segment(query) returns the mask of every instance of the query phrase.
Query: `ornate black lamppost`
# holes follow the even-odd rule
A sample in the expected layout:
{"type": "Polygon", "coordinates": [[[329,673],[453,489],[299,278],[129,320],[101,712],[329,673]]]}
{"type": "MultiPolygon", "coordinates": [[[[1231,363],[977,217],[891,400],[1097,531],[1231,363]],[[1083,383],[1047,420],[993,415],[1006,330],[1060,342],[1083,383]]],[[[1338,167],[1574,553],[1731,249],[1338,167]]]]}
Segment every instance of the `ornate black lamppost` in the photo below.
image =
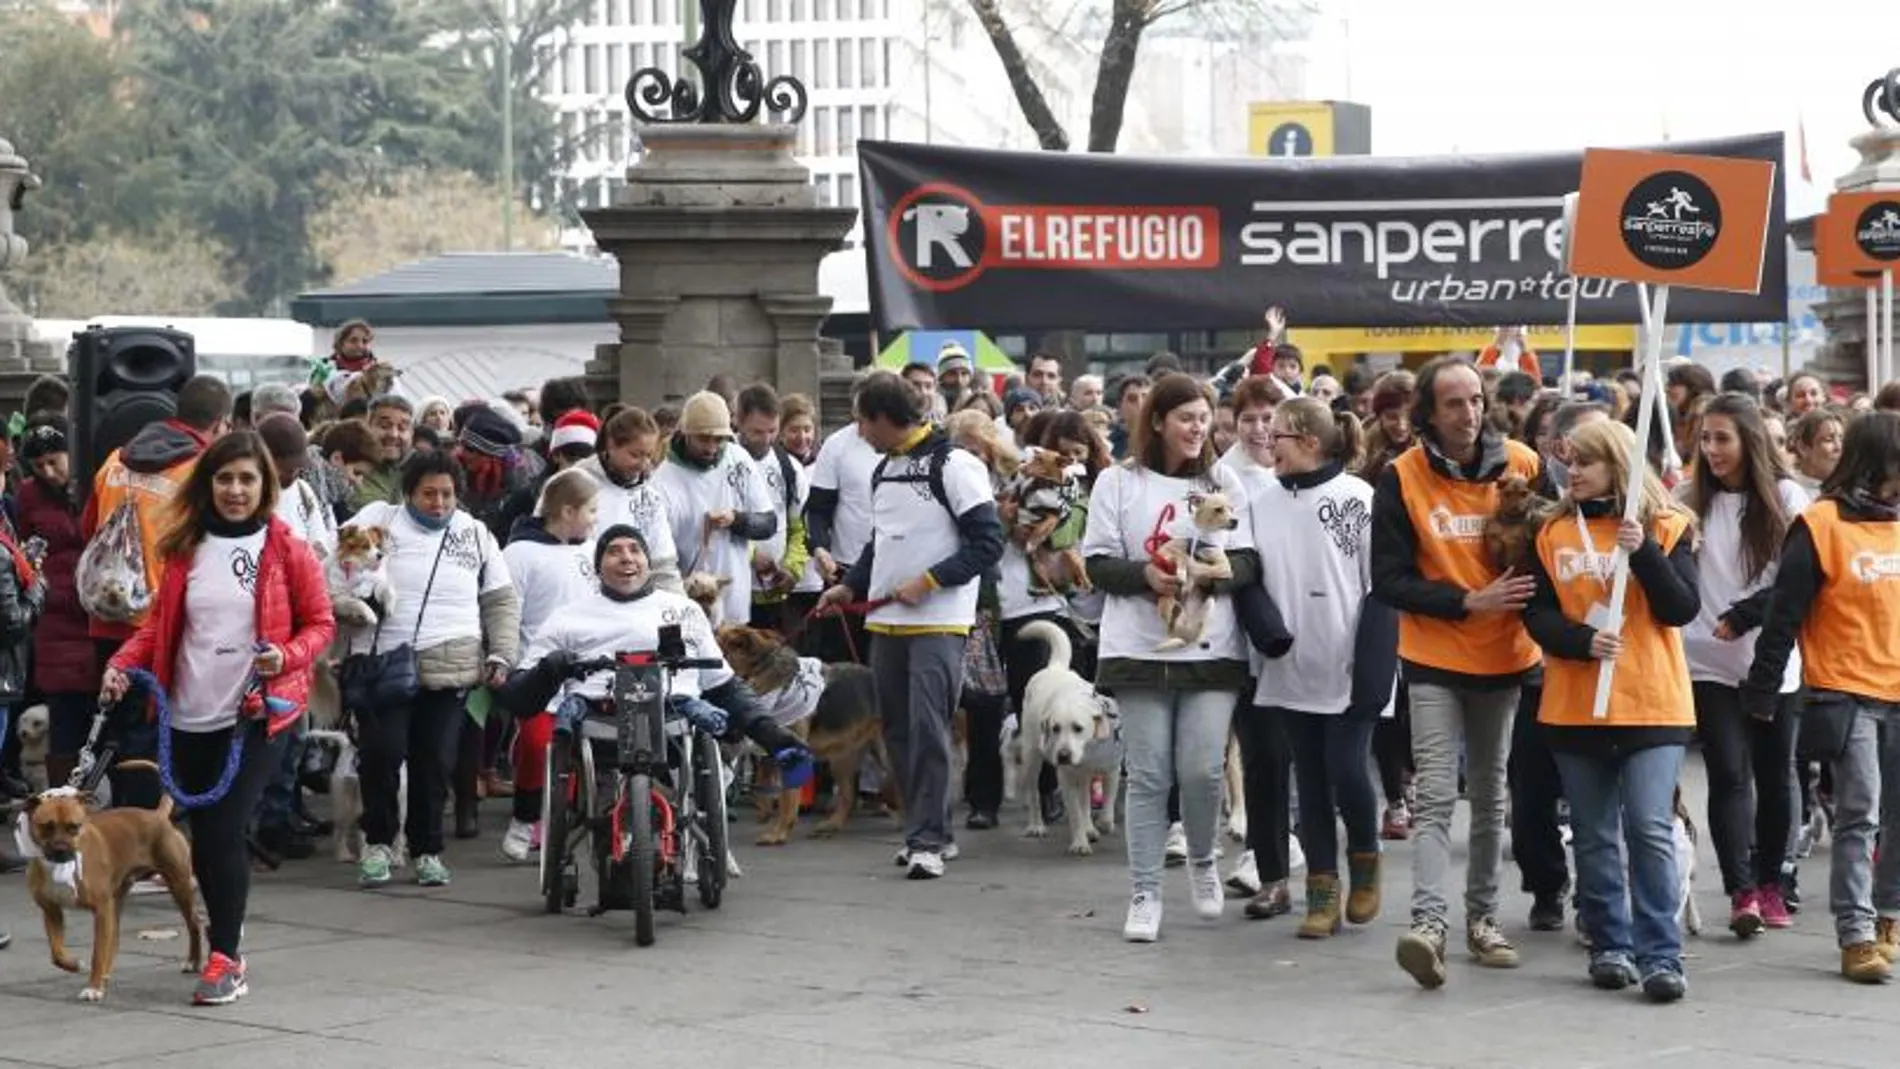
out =
{"type": "Polygon", "coordinates": [[[1900,125],[1900,68],[1894,68],[1882,78],[1876,79],[1867,86],[1862,97],[1863,113],[1870,126],[1877,128],[1893,125],[1900,125]]]}
{"type": "Polygon", "coordinates": [[[803,118],[809,102],[806,88],[798,79],[782,75],[766,80],[760,66],[738,42],[733,29],[737,0],[699,0],[702,18],[699,42],[681,54],[700,71],[700,86],[683,77],[671,81],[662,69],[650,66],[634,73],[624,92],[631,112],[641,122],[656,124],[741,124],[753,122],[763,109],[795,124],[803,118]],[[658,114],[655,109],[666,109],[667,114],[658,114]]]}

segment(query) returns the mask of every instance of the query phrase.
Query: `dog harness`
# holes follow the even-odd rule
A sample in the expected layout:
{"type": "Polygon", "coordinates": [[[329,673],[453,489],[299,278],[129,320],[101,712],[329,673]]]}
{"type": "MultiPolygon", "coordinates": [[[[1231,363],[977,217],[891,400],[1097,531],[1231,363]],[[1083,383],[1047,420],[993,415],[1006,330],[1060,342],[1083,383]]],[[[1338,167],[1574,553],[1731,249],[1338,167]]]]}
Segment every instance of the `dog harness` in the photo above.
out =
{"type": "MultiPolygon", "coordinates": [[[[40,860],[64,907],[71,908],[77,906],[79,894],[78,880],[82,869],[83,857],[77,850],[70,861],[56,863],[47,860],[30,834],[28,816],[24,811],[18,814],[14,830],[16,855],[25,860],[40,860]]],[[[80,793],[71,787],[57,787],[42,793],[41,798],[65,797],[78,798],[80,793]]]]}

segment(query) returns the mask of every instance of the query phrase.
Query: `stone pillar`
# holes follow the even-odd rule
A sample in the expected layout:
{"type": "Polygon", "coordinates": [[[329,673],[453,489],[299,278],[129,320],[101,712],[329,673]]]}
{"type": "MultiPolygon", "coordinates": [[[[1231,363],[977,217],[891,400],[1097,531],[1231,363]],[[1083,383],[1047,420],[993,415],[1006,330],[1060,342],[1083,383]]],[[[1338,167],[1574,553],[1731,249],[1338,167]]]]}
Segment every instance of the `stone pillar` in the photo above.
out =
{"type": "Polygon", "coordinates": [[[620,343],[601,346],[586,372],[596,402],[616,399],[646,408],[682,400],[722,371],[745,383],[764,379],[783,393],[820,394],[819,329],[831,305],[817,290],[818,262],[839,247],[857,217],[854,209],[818,207],[808,171],[793,159],[796,126],[710,123],[685,125],[647,125],[640,130],[645,154],[627,173],[628,185],[616,205],[582,213],[598,246],[621,263],[620,292],[608,309],[622,330],[620,343]]]}
{"type": "MultiPolygon", "coordinates": [[[[1830,383],[1866,389],[1871,395],[1881,384],[1866,384],[1866,348],[1868,343],[1865,288],[1829,289],[1826,300],[1816,306],[1815,312],[1825,328],[1826,337],[1814,362],[1806,368],[1830,383]]],[[[1843,192],[1900,189],[1900,127],[1888,126],[1866,131],[1849,142],[1862,155],[1858,166],[1835,182],[1836,189],[1843,192]]],[[[1811,234],[1806,247],[1813,247],[1811,234]]]]}
{"type": "Polygon", "coordinates": [[[13,215],[22,208],[25,194],[40,187],[40,179],[31,173],[27,163],[6,139],[0,139],[0,412],[18,408],[31,381],[46,373],[64,373],[64,356],[50,343],[36,339],[31,318],[11,301],[4,286],[4,272],[22,263],[29,249],[26,241],[14,233],[13,215]]]}

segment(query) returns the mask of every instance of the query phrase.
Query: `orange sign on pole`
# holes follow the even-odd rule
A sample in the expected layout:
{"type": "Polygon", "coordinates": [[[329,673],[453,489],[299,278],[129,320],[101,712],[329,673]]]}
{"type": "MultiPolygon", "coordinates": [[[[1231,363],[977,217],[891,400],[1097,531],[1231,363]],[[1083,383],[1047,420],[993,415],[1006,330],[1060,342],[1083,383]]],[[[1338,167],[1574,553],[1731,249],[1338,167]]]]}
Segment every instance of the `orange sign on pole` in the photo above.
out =
{"type": "Polygon", "coordinates": [[[1843,262],[1846,258],[1836,251],[1838,246],[1845,242],[1834,234],[1832,212],[1818,221],[1814,231],[1814,249],[1816,261],[1816,281],[1819,286],[1830,288],[1863,288],[1876,285],[1880,279],[1876,273],[1860,274],[1843,262]]]}
{"type": "Polygon", "coordinates": [[[1575,232],[1570,238],[1571,272],[1576,275],[1734,292],[1759,293],[1769,214],[1773,198],[1775,165],[1768,161],[1623,150],[1588,149],[1584,156],[1575,232]]]}
{"type": "Polygon", "coordinates": [[[1822,284],[1839,286],[1872,285],[1884,271],[1900,271],[1900,190],[1835,192],[1829,198],[1827,211],[1816,228],[1817,258],[1824,266],[1823,270],[1837,276],[1855,276],[1855,281],[1830,282],[1822,278],[1822,284]]]}

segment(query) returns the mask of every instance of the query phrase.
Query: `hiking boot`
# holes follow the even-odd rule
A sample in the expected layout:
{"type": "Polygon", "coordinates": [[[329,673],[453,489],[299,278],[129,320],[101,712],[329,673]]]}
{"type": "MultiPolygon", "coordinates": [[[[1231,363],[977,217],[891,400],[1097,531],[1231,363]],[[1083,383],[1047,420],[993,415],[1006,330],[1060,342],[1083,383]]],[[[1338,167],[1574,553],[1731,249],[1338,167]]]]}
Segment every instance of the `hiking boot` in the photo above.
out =
{"type": "Polygon", "coordinates": [[[416,860],[416,881],[420,887],[441,887],[450,884],[451,873],[438,855],[423,855],[416,860]]]}
{"type": "Polygon", "coordinates": [[[393,853],[388,845],[370,845],[365,850],[359,865],[359,885],[366,888],[380,887],[389,884],[392,878],[393,853]]]}
{"type": "Polygon", "coordinates": [[[1761,933],[1765,929],[1760,908],[1758,893],[1754,890],[1738,891],[1731,896],[1731,912],[1729,928],[1739,939],[1748,940],[1761,933]]]}
{"type": "Polygon", "coordinates": [[[1757,894],[1759,909],[1764,926],[1769,929],[1784,930],[1792,927],[1792,916],[1783,898],[1780,888],[1774,884],[1769,884],[1760,888],[1757,894]]]}
{"type": "Polygon", "coordinates": [[[1875,947],[1882,957],[1891,964],[1900,959],[1900,920],[1890,916],[1882,916],[1877,919],[1875,931],[1875,947]]]}
{"type": "Polygon", "coordinates": [[[1654,969],[1643,978],[1642,985],[1643,993],[1649,1001],[1661,1004],[1679,1001],[1686,995],[1687,989],[1686,979],[1678,966],[1663,966],[1654,969]]]}
{"type": "Polygon", "coordinates": [[[244,964],[214,951],[203,968],[192,997],[193,1004],[200,1006],[226,1005],[234,1002],[248,993],[244,964]]]}
{"type": "Polygon", "coordinates": [[[1841,948],[1841,972],[1844,977],[1853,982],[1867,984],[1878,984],[1887,982],[1892,977],[1892,965],[1873,942],[1860,942],[1841,948]]]}
{"type": "Polygon", "coordinates": [[[1384,811],[1380,835],[1382,839],[1389,841],[1405,841],[1410,838],[1412,823],[1409,811],[1402,801],[1399,805],[1388,805],[1384,811]]]}
{"type": "Polygon", "coordinates": [[[1528,918],[1528,926],[1532,931],[1543,932],[1557,932],[1564,928],[1566,919],[1563,893],[1536,894],[1528,918]]]}
{"type": "Polygon", "coordinates": [[[1306,915],[1297,933],[1298,938],[1312,940],[1329,938],[1340,930],[1342,921],[1339,882],[1336,874],[1310,874],[1306,880],[1306,915]]]}
{"type": "Polygon", "coordinates": [[[1422,987],[1429,990],[1442,987],[1446,979],[1445,960],[1446,928],[1443,922],[1435,919],[1415,919],[1410,930],[1399,939],[1396,949],[1397,964],[1422,987]]]}
{"type": "Polygon", "coordinates": [[[1130,942],[1151,943],[1157,940],[1162,914],[1162,905],[1159,895],[1143,892],[1132,897],[1124,925],[1124,939],[1130,942]]]}
{"type": "Polygon", "coordinates": [[[1283,880],[1266,885],[1246,903],[1242,911],[1247,918],[1257,920],[1270,919],[1290,913],[1292,909],[1287,882],[1283,880]]]}
{"type": "Polygon", "coordinates": [[[1592,955],[1588,970],[1593,985],[1600,990],[1619,991],[1639,982],[1639,977],[1634,964],[1625,953],[1611,951],[1592,955]]]}
{"type": "Polygon", "coordinates": [[[1502,969],[1515,968],[1520,964],[1518,952],[1505,935],[1494,918],[1486,917],[1467,923],[1467,948],[1471,955],[1482,967],[1502,969]]]}
{"type": "Polygon", "coordinates": [[[1349,879],[1349,891],[1344,918],[1353,925],[1369,925],[1377,916],[1381,907],[1380,873],[1381,857],[1378,852],[1348,855],[1349,879]]]}

